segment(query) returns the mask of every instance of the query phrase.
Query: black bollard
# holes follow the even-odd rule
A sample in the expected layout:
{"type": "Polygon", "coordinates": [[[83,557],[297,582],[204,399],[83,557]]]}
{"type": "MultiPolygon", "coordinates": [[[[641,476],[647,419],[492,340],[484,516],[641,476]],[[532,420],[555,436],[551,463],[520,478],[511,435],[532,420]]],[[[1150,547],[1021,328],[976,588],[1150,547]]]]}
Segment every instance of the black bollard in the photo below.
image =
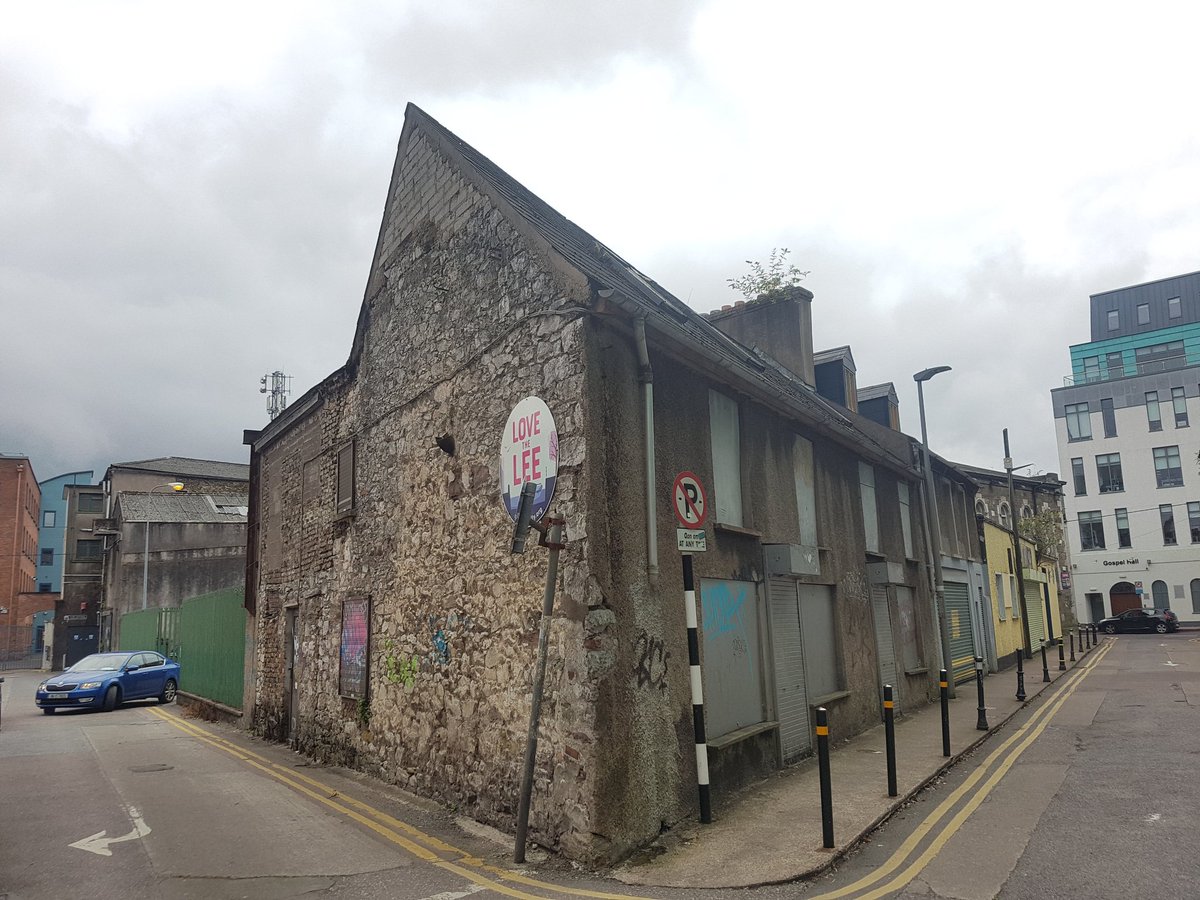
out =
{"type": "Polygon", "coordinates": [[[896,762],[893,689],[892,685],[884,685],[884,715],[888,797],[898,797],[896,762]]]}
{"type": "Polygon", "coordinates": [[[1060,638],[1058,641],[1058,671],[1066,671],[1066,666],[1063,642],[1060,638]]]}
{"type": "Polygon", "coordinates": [[[989,726],[986,716],[986,712],[983,681],[983,661],[982,657],[975,657],[975,662],[978,698],[978,707],[977,730],[985,731],[989,730],[989,726]]]}
{"type": "Polygon", "coordinates": [[[828,849],[834,848],[834,839],[832,805],[830,772],[827,710],[820,706],[816,711],[817,717],[816,726],[823,838],[823,846],[828,849]]]}
{"type": "Polygon", "coordinates": [[[1041,659],[1043,671],[1043,683],[1049,683],[1051,679],[1048,668],[1046,649],[1046,643],[1042,642],[1040,647],[1041,659]]]}
{"type": "Polygon", "coordinates": [[[1069,633],[1070,649],[1070,662],[1076,662],[1075,647],[1075,636],[1074,632],[1069,633]]]}
{"type": "Polygon", "coordinates": [[[1016,699],[1023,702],[1026,698],[1024,671],[1023,668],[1023,652],[1019,647],[1016,652],[1016,672],[1017,684],[1016,699]]]}
{"type": "Polygon", "coordinates": [[[1095,646],[1094,633],[1091,625],[1085,625],[1085,631],[1088,637],[1089,650],[1095,646]]]}
{"type": "Polygon", "coordinates": [[[939,681],[940,693],[941,721],[942,733],[943,756],[948,758],[951,754],[950,745],[950,734],[948,700],[948,675],[947,670],[941,668],[939,681]]]}

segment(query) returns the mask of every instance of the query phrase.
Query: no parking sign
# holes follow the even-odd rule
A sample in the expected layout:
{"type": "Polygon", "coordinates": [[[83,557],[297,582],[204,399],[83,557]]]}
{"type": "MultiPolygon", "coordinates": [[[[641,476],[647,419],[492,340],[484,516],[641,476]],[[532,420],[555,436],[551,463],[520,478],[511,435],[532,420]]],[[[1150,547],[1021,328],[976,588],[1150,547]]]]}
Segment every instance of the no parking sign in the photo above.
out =
{"type": "Polygon", "coordinates": [[[677,545],[679,550],[686,553],[701,552],[706,551],[706,534],[702,527],[707,517],[707,499],[699,478],[691,472],[684,471],[676,476],[672,489],[674,512],[677,519],[683,527],[677,529],[677,545]]]}

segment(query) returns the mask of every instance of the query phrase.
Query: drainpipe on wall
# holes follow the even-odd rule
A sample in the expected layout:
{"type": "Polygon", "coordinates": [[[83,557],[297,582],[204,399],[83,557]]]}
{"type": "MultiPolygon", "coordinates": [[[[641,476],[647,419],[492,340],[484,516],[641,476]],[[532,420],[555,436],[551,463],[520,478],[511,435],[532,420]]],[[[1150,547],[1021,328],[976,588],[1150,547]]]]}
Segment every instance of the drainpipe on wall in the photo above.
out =
{"type": "Polygon", "coordinates": [[[653,373],[648,354],[644,315],[634,319],[634,331],[638,362],[638,381],[641,387],[644,411],[646,506],[647,548],[647,575],[651,584],[657,583],[659,573],[657,543],[654,430],[653,373]]]}

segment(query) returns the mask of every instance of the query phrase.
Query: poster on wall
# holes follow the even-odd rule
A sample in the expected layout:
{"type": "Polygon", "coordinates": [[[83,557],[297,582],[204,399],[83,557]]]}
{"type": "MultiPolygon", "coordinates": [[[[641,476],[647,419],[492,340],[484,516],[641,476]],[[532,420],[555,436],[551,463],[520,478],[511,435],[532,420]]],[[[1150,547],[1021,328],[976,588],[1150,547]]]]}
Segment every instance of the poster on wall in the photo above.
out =
{"type": "Polygon", "coordinates": [[[339,676],[339,691],[342,696],[357,699],[364,699],[367,695],[369,616],[369,598],[354,598],[344,600],[342,606],[339,676]]]}

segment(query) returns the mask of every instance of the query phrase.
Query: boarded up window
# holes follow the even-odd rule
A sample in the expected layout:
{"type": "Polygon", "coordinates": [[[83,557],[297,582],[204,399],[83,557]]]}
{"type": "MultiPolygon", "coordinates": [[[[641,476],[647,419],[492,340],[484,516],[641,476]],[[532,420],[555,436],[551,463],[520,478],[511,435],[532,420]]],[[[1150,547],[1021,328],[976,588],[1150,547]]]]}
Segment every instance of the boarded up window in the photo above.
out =
{"type": "Polygon", "coordinates": [[[800,617],[806,679],[810,699],[817,700],[842,690],[842,676],[838,653],[838,641],[834,603],[832,588],[826,585],[807,584],[801,583],[798,587],[800,602],[800,617]]]}
{"type": "Polygon", "coordinates": [[[342,447],[338,452],[337,465],[337,484],[336,513],[340,515],[352,512],[354,507],[355,458],[354,449],[354,443],[350,442],[342,447]]]}
{"type": "Polygon", "coordinates": [[[924,665],[912,589],[903,585],[893,586],[898,615],[899,635],[902,645],[904,667],[906,671],[920,670],[924,665]]]}
{"type": "Polygon", "coordinates": [[[813,450],[811,442],[800,436],[795,436],[793,443],[793,461],[800,535],[801,544],[814,546],[818,543],[817,534],[813,450]]]}
{"type": "Polygon", "coordinates": [[[757,585],[748,581],[701,579],[700,601],[704,660],[703,674],[706,723],[709,736],[714,738],[763,721],[764,717],[757,585]]]}
{"type": "Polygon", "coordinates": [[[367,694],[369,635],[369,598],[353,598],[342,601],[342,612],[339,666],[339,691],[342,696],[363,700],[367,694]]]}
{"type": "Polygon", "coordinates": [[[717,522],[739,526],[743,525],[740,449],[740,427],[738,406],[735,400],[710,389],[710,433],[717,522]]]}
{"type": "Polygon", "coordinates": [[[879,528],[875,489],[875,475],[873,467],[864,463],[859,463],[860,494],[863,517],[866,549],[870,552],[880,552],[879,528]]]}

